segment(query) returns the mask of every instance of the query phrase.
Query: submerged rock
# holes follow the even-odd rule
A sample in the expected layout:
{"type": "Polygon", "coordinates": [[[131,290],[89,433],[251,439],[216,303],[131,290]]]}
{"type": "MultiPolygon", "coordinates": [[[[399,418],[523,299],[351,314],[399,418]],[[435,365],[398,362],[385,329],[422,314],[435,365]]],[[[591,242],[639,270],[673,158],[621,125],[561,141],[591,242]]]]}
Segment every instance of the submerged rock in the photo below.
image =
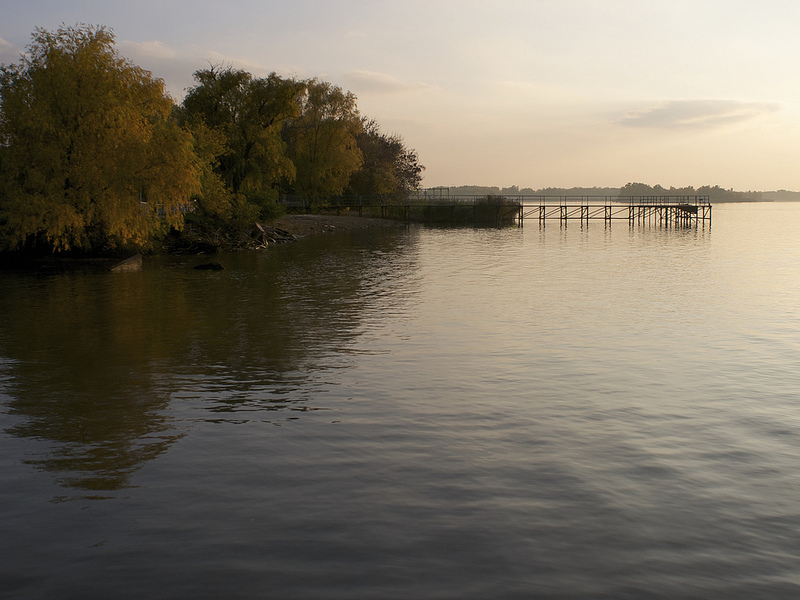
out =
{"type": "Polygon", "coordinates": [[[197,265],[193,268],[196,270],[222,270],[225,268],[218,262],[212,262],[208,263],[205,263],[197,265]]]}
{"type": "Polygon", "coordinates": [[[143,260],[141,254],[137,254],[130,257],[117,264],[111,268],[111,272],[124,272],[137,271],[142,268],[143,260]]]}

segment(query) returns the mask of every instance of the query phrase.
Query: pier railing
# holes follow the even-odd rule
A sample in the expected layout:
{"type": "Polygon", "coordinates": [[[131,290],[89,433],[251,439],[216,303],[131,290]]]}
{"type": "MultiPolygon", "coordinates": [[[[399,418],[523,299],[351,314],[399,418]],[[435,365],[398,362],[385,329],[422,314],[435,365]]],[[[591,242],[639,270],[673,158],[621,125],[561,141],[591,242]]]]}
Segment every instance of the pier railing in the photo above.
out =
{"type": "Polygon", "coordinates": [[[593,220],[603,220],[608,227],[614,221],[627,221],[630,225],[643,224],[652,224],[668,226],[711,226],[711,204],[708,196],[704,195],[663,195],[659,196],[526,196],[519,199],[519,224],[523,225],[525,220],[537,219],[542,226],[549,220],[558,220],[560,224],[566,226],[569,221],[578,221],[583,224],[593,220]]]}

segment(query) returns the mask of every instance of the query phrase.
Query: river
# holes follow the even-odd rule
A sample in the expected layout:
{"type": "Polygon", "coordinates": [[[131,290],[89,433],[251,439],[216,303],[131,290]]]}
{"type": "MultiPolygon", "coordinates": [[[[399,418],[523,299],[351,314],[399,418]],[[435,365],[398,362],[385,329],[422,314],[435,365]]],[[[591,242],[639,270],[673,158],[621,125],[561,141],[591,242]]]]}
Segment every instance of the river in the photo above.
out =
{"type": "Polygon", "coordinates": [[[296,243],[217,257],[223,271],[195,271],[202,257],[147,257],[142,272],[114,273],[91,267],[0,272],[0,598],[526,599],[531,598],[797,598],[800,586],[800,204],[715,205],[712,227],[683,229],[596,223],[500,229],[402,227],[314,236],[296,243]]]}

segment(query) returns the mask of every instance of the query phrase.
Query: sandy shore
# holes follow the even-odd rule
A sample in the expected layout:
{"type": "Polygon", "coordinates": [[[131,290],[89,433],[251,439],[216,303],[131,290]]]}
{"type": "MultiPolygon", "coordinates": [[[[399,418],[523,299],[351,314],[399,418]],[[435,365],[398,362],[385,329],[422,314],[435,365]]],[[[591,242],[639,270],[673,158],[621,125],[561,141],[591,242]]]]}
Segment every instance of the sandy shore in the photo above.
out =
{"type": "Polygon", "coordinates": [[[326,232],[381,227],[392,227],[400,225],[400,221],[369,217],[325,215],[304,215],[286,215],[278,219],[272,224],[275,228],[282,229],[295,236],[301,237],[313,234],[326,232]]]}

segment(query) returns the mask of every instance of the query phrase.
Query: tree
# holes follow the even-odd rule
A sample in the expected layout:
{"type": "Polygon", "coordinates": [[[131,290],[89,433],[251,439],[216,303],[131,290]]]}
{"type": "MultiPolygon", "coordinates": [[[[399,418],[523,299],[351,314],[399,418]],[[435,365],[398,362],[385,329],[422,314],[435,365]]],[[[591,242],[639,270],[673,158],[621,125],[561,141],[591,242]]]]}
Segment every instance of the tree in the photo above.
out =
{"type": "Polygon", "coordinates": [[[421,182],[424,166],[420,165],[415,151],[407,149],[401,137],[397,135],[387,135],[382,133],[376,121],[364,118],[361,130],[356,137],[357,143],[363,157],[362,167],[352,176],[348,190],[351,195],[383,195],[401,198],[418,189],[421,182]]]}
{"type": "Polygon", "coordinates": [[[218,130],[212,129],[200,120],[193,120],[185,124],[192,134],[195,153],[199,159],[200,169],[200,192],[193,197],[194,210],[186,218],[191,221],[209,219],[217,222],[233,220],[236,216],[234,212],[237,205],[237,198],[225,184],[219,172],[219,157],[225,153],[226,149],[225,136],[218,130]]]}
{"type": "Polygon", "coordinates": [[[663,196],[669,194],[668,190],[664,189],[661,185],[657,184],[654,187],[647,184],[635,182],[630,182],[620,189],[619,196],[622,199],[630,197],[645,196],[663,196]]]}
{"type": "Polygon", "coordinates": [[[74,248],[86,250],[145,245],[151,237],[182,225],[184,208],[190,196],[199,190],[200,165],[193,151],[191,134],[179,128],[172,116],[173,103],[165,91],[164,82],[117,54],[113,32],[105,27],[82,26],[61,27],[54,32],[36,28],[26,54],[17,64],[0,66],[0,244],[7,249],[25,246],[48,247],[56,251],[74,248]]]}
{"type": "Polygon", "coordinates": [[[342,194],[354,173],[362,166],[363,158],[356,139],[362,128],[362,122],[356,104],[356,97],[351,93],[329,83],[314,79],[305,82],[300,104],[301,112],[298,118],[288,122],[284,132],[288,143],[288,154],[297,169],[293,192],[314,201],[342,194]]]}
{"type": "Polygon", "coordinates": [[[298,96],[303,86],[291,80],[286,80],[273,73],[265,78],[254,78],[247,72],[230,68],[211,67],[194,73],[197,85],[189,90],[183,102],[184,117],[190,122],[200,121],[209,128],[220,133],[224,142],[224,149],[217,157],[217,169],[231,193],[254,196],[273,195],[276,199],[278,181],[295,179],[295,167],[286,155],[286,147],[280,133],[283,123],[299,114],[298,96]]]}

